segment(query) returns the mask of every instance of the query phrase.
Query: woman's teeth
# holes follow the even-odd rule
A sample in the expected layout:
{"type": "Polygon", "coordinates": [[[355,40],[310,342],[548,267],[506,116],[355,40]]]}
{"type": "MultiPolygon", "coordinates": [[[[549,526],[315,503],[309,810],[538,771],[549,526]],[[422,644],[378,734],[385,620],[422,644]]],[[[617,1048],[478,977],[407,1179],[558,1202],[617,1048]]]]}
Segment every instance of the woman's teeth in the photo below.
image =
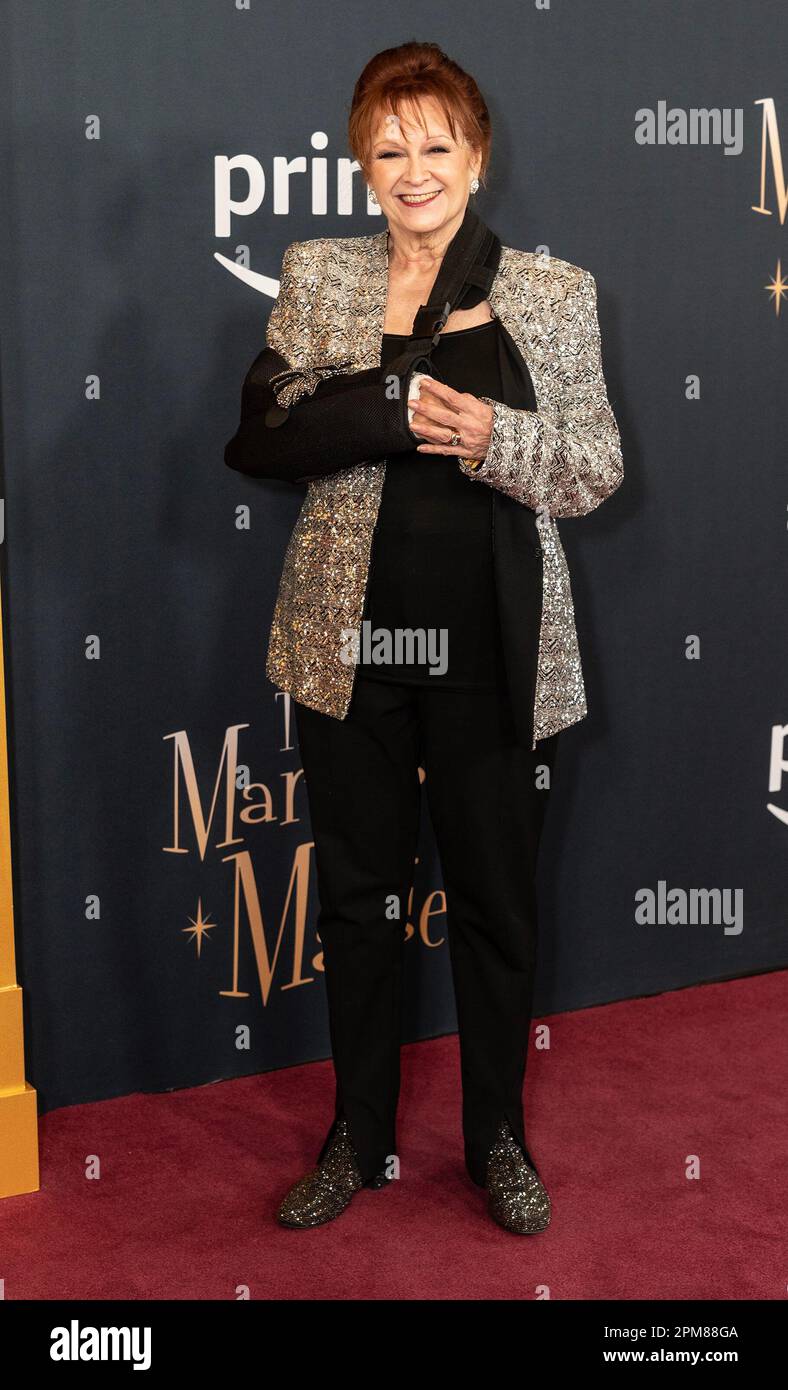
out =
{"type": "Polygon", "coordinates": [[[430,201],[439,194],[440,190],[435,190],[429,194],[415,195],[399,195],[400,199],[407,205],[416,205],[430,201]]]}

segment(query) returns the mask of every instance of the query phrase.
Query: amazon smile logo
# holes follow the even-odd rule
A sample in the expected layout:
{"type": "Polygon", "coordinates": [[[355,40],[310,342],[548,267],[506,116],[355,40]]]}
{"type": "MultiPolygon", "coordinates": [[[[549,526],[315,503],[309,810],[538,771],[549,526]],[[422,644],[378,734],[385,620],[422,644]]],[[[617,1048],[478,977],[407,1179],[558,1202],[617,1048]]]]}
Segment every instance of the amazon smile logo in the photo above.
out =
{"type": "MultiPolygon", "coordinates": [[[[354,178],[361,173],[359,164],[352,158],[340,156],[331,161],[323,152],[328,148],[329,136],[323,131],[314,131],[310,139],[311,149],[319,153],[290,158],[274,155],[268,175],[262,163],[253,155],[215,156],[214,164],[215,236],[228,240],[233,234],[233,218],[253,217],[270,197],[274,216],[289,216],[291,212],[291,193],[296,192],[300,202],[306,184],[310,199],[310,211],[314,217],[327,216],[329,209],[329,186],[335,201],[331,209],[340,216],[353,216],[354,178]],[[331,181],[328,176],[330,161],[334,165],[331,181]]],[[[214,257],[224,269],[257,292],[275,300],[279,291],[279,280],[252,268],[249,246],[241,243],[234,248],[234,255],[228,256],[216,251],[214,257]]],[[[367,215],[382,216],[380,209],[365,198],[367,215]]]]}

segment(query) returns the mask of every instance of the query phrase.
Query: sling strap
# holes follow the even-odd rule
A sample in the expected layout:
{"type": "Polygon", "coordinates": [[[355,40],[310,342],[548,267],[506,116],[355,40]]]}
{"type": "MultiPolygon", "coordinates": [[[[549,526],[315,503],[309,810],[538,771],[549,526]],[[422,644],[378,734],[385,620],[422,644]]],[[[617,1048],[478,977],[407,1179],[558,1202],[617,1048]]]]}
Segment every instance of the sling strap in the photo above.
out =
{"type": "Polygon", "coordinates": [[[411,334],[401,353],[384,368],[384,376],[397,375],[403,378],[411,369],[432,372],[430,356],[450,315],[469,286],[479,287],[486,297],[498,267],[501,251],[501,241],[468,204],[463,222],[447,248],[427,305],[421,305],[415,316],[411,334]]]}

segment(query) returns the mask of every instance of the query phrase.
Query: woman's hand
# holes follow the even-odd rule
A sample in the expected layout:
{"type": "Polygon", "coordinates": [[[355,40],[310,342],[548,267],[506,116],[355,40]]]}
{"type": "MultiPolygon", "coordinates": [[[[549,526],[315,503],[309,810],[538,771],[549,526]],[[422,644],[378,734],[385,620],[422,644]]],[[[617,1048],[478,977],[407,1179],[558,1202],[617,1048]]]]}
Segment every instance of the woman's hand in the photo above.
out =
{"type": "Polygon", "coordinates": [[[417,436],[427,441],[416,446],[418,452],[437,454],[484,460],[489,447],[494,415],[492,407],[469,393],[460,392],[428,376],[421,378],[419,399],[413,402],[413,416],[410,427],[417,436]],[[453,447],[448,441],[453,433],[459,434],[461,443],[453,447]]]}

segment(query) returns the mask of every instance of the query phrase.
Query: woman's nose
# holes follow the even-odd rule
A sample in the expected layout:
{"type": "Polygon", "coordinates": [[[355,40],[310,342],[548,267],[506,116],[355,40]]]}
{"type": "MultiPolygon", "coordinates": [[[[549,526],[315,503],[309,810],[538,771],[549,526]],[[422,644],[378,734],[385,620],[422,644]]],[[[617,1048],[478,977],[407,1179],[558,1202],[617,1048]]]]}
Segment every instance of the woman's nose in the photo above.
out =
{"type": "Polygon", "coordinates": [[[424,182],[429,176],[428,170],[427,172],[420,157],[414,156],[408,161],[407,174],[407,181],[415,186],[424,182]]]}

